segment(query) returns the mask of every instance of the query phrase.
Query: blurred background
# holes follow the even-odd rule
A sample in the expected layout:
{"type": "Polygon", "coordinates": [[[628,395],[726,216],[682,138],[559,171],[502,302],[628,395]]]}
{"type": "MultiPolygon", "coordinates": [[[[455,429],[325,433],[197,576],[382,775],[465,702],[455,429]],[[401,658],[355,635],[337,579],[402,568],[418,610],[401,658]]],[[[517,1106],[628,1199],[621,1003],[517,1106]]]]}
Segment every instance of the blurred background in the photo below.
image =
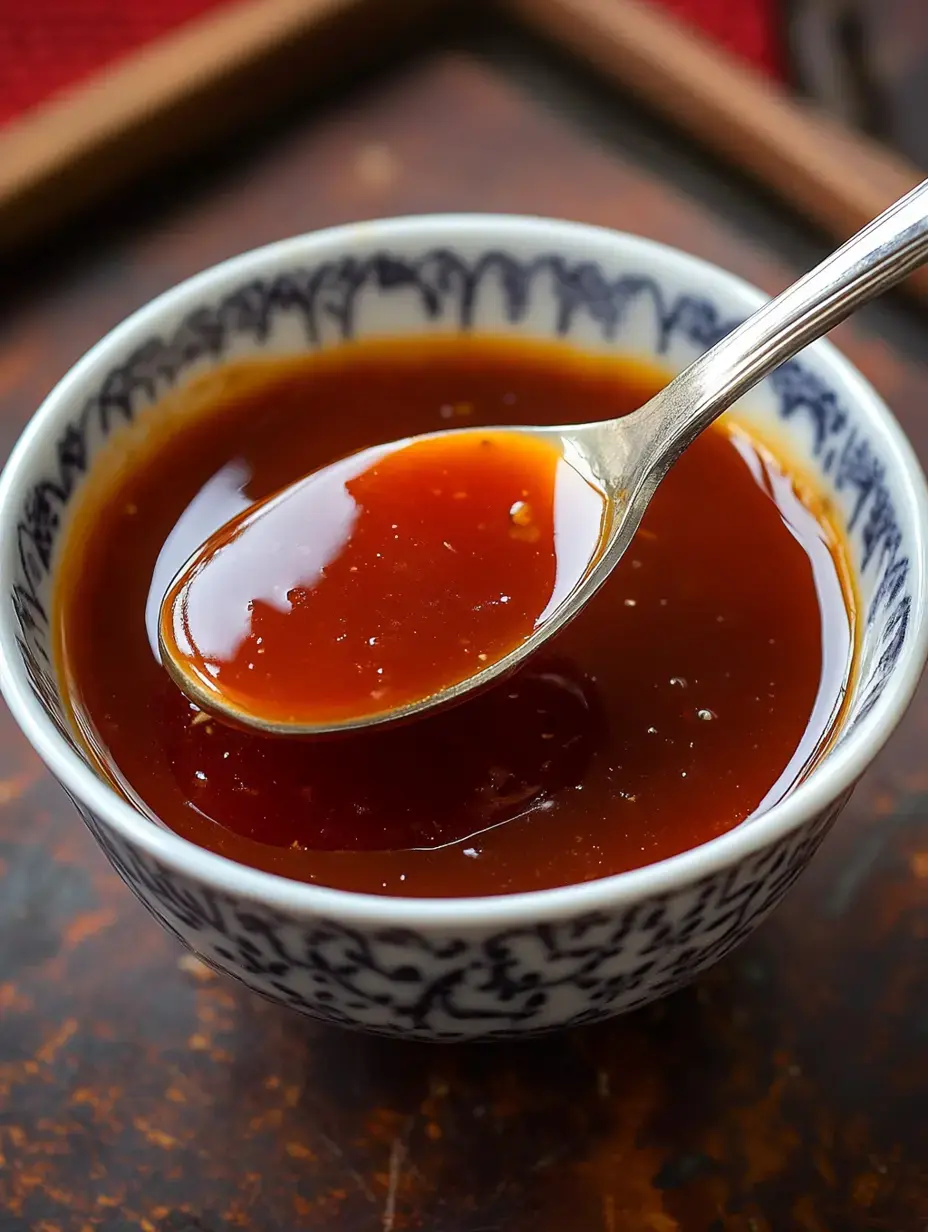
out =
{"type": "Polygon", "coordinates": [[[294,100],[405,52],[428,28],[501,19],[527,24],[549,43],[562,48],[672,120],[702,144],[743,168],[831,233],[849,233],[917,178],[917,168],[928,166],[928,4],[913,0],[553,0],[134,0],[4,0],[0,6],[0,248],[17,243],[154,166],[165,165],[238,133],[294,100]],[[849,140],[848,185],[835,185],[834,142],[849,140]],[[797,135],[795,126],[823,114],[840,129],[812,130],[797,135]],[[800,164],[793,180],[782,159],[800,164]]]}
{"type": "MultiPolygon", "coordinates": [[[[214,11],[230,7],[230,0],[32,0],[28,3],[5,0],[0,8],[0,121],[7,123],[153,42],[214,11]]],[[[812,84],[822,77],[854,77],[859,71],[859,52],[847,52],[848,45],[873,44],[863,36],[875,0],[751,0],[648,0],[678,21],[709,36],[762,71],[782,79],[789,75],[789,24],[808,25],[808,40],[816,49],[803,73],[812,84]]],[[[911,31],[899,28],[894,41],[911,52],[911,31]]],[[[905,0],[895,0],[896,24],[903,28],[905,0]]],[[[854,89],[854,85],[827,87],[837,100],[854,89]]],[[[894,5],[884,2],[878,6],[884,13],[894,5]]]]}

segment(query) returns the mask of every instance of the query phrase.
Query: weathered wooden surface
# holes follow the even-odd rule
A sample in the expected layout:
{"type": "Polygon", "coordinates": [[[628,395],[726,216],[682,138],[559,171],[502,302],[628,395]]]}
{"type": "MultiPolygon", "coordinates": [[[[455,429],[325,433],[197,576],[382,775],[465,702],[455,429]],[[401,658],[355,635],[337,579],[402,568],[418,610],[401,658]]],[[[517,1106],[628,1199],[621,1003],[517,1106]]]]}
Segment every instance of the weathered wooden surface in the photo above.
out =
{"type": "MultiPolygon", "coordinates": [[[[790,899],[750,941],[686,992],[624,1020],[531,1044],[443,1048],[389,1043],[318,1027],[264,1003],[201,968],[130,898],[5,713],[0,720],[0,1232],[296,1230],[471,1232],[923,1232],[928,1225],[928,1002],[925,907],[928,884],[928,693],[924,691],[790,899]]],[[[397,212],[455,208],[542,212],[625,227],[699,252],[774,290],[792,273],[764,241],[598,144],[465,56],[436,55],[323,115],[305,121],[192,192],[170,191],[141,220],[112,234],[86,226],[63,255],[15,270],[0,292],[0,451],[5,452],[42,395],[100,334],[158,291],[209,263],[269,239],[332,222],[397,212]]],[[[844,346],[892,404],[928,460],[925,369],[859,326],[843,331],[844,346]]]]}

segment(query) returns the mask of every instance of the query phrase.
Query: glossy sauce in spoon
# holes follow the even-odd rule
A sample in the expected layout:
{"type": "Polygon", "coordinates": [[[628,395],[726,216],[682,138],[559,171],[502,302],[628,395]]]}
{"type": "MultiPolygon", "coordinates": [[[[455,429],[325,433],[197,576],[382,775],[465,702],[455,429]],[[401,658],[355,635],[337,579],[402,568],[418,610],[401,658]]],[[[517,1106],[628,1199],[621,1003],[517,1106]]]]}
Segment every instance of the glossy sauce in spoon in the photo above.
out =
{"type": "Polygon", "coordinates": [[[239,515],[211,536],[174,581],[162,607],[160,634],[165,659],[198,703],[278,727],[334,724],[398,709],[429,696],[502,659],[525,640],[576,585],[596,555],[602,536],[605,496],[567,462],[555,444],[517,432],[462,430],[365,451],[341,460],[239,515]]]}

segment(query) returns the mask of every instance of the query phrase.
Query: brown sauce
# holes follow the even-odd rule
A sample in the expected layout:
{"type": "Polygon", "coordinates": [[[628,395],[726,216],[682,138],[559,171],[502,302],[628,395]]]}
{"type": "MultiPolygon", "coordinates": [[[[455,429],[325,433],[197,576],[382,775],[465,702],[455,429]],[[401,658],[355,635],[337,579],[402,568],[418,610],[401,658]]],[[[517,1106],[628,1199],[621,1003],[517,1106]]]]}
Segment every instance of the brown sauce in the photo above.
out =
{"type": "Polygon", "coordinates": [[[183,562],[224,522],[309,472],[371,445],[451,426],[586,421],[624,413],[643,403],[666,379],[657,369],[549,345],[457,338],[356,344],[300,360],[235,364],[145,413],[100,457],[66,534],[55,604],[59,669],[77,728],[104,774],[138,807],[192,841],[246,864],[315,883],[401,896],[464,895],[510,892],[585,881],[666,858],[729,830],[791,790],[826,744],[840,711],[854,655],[854,607],[844,549],[819,500],[792,479],[774,453],[729,420],[702,435],[660,487],[630,550],[595,601],[518,674],[454,709],[397,729],[316,742],[235,731],[193,706],[170,681],[157,656],[157,622],[161,598],[183,562]]]}
{"type": "Polygon", "coordinates": [[[324,726],[372,717],[427,698],[491,666],[522,644],[575,588],[600,548],[604,515],[604,496],[566,461],[556,443],[522,433],[462,430],[357,453],[330,465],[237,516],[211,536],[169,589],[160,618],[161,646],[178,669],[178,683],[207,708],[282,728],[324,726]]]}

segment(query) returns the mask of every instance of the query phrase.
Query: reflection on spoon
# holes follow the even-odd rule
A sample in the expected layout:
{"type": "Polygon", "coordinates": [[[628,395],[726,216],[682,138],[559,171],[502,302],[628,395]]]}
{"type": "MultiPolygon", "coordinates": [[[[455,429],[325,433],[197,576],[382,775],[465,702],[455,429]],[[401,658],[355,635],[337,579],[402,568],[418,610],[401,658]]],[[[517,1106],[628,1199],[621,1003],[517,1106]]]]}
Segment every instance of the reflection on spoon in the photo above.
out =
{"type": "Polygon", "coordinates": [[[499,662],[562,605],[589,567],[602,541],[604,497],[550,442],[514,432],[465,430],[379,447],[343,459],[247,510],[210,537],[170,586],[162,608],[160,635],[164,661],[185,692],[204,708],[245,724],[254,717],[273,730],[348,727],[396,712],[499,662]]]}
{"type": "Polygon", "coordinates": [[[251,474],[243,461],[228,464],[208,480],[185,509],[167,537],[160,551],[154,568],[145,609],[146,632],[154,655],[160,661],[159,628],[162,599],[177,571],[177,563],[188,558],[191,552],[226,521],[246,511],[251,503],[244,491],[251,474]]]}

